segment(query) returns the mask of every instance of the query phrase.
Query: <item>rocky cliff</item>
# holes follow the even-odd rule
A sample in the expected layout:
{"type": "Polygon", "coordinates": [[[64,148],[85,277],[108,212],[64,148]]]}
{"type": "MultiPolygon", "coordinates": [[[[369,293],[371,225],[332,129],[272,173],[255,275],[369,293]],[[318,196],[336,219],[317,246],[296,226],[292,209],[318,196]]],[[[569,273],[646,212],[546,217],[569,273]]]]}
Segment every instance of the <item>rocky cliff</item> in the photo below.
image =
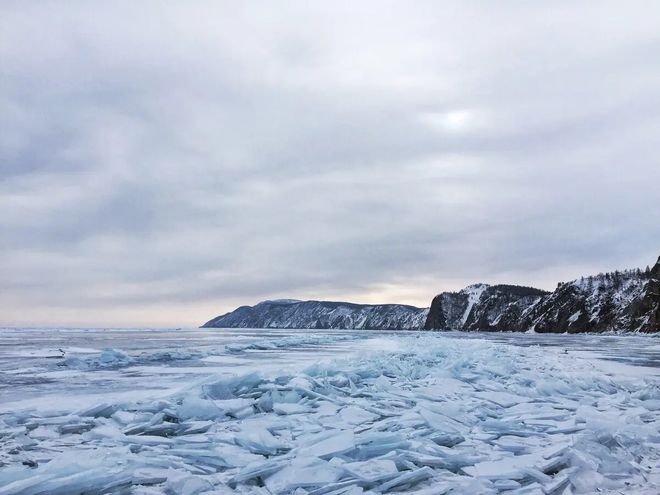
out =
{"type": "Polygon", "coordinates": [[[518,325],[528,309],[550,293],[535,288],[510,285],[497,285],[478,284],[467,287],[459,292],[449,292],[441,293],[433,299],[427,320],[425,324],[425,329],[448,329],[494,331],[504,331],[509,330],[518,325]]]}
{"type": "Polygon", "coordinates": [[[473,331],[526,331],[531,330],[542,333],[625,331],[660,332],[660,257],[657,264],[649,271],[635,270],[619,271],[587,277],[560,284],[550,293],[531,288],[505,285],[490,286],[483,284],[474,285],[455,293],[447,292],[434,297],[424,329],[449,329],[473,331]]]}
{"type": "Polygon", "coordinates": [[[633,302],[632,307],[632,317],[633,325],[641,331],[649,333],[660,332],[660,256],[657,262],[649,274],[647,283],[642,296],[633,302]]]}
{"type": "Polygon", "coordinates": [[[422,328],[426,320],[428,308],[419,308],[412,306],[395,304],[373,305],[366,305],[342,302],[317,301],[278,300],[276,301],[265,301],[253,306],[244,306],[224,315],[215,318],[206,323],[202,327],[231,328],[288,328],[311,329],[392,329],[409,330],[422,328]]]}

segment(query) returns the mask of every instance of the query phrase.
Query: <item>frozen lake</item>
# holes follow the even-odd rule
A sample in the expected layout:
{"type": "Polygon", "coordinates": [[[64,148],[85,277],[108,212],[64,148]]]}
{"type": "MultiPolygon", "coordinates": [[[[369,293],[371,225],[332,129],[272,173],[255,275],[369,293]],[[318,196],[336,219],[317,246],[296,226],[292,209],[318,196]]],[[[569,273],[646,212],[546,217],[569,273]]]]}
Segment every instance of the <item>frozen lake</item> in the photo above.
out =
{"type": "Polygon", "coordinates": [[[0,495],[51,493],[263,493],[430,493],[594,493],[660,493],[660,338],[645,336],[422,333],[219,329],[150,330],[40,329],[0,329],[0,495]]]}

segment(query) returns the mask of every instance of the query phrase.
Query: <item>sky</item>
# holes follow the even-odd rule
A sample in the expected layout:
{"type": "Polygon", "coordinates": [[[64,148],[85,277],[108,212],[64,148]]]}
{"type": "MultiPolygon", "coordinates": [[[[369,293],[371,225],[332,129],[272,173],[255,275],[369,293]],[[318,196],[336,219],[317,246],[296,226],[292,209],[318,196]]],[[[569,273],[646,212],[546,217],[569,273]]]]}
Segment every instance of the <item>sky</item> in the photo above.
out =
{"type": "Polygon", "coordinates": [[[522,284],[551,289],[560,281],[603,271],[652,265],[660,254],[660,5],[654,1],[442,1],[388,2],[54,1],[4,0],[0,12],[0,326],[196,326],[237,306],[272,298],[325,299],[428,306],[434,294],[477,282],[522,284]]]}

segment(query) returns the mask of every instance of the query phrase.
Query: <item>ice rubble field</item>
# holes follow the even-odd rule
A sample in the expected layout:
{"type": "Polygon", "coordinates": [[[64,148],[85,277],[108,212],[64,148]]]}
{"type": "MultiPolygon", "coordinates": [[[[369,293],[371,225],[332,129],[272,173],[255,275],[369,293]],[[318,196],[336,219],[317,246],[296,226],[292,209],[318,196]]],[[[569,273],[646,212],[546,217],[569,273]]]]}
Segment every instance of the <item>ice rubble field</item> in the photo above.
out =
{"type": "MultiPolygon", "coordinates": [[[[96,494],[115,493],[148,494],[350,494],[402,492],[421,494],[461,493],[474,494],[505,493],[563,494],[580,493],[660,493],[660,378],[645,368],[634,374],[606,373],[608,368],[555,347],[518,347],[492,341],[415,334],[389,336],[387,349],[346,353],[347,358],[322,360],[303,368],[248,370],[208,377],[160,399],[103,402],[77,411],[39,408],[5,411],[0,417],[0,494],[96,494]]],[[[212,353],[239,357],[260,349],[274,349],[332,342],[341,336],[312,336],[227,345],[212,353]]],[[[64,366],[87,373],[133,366],[136,359],[120,350],[67,359],[64,366]]],[[[170,359],[198,359],[198,352],[176,351],[170,359]]]]}

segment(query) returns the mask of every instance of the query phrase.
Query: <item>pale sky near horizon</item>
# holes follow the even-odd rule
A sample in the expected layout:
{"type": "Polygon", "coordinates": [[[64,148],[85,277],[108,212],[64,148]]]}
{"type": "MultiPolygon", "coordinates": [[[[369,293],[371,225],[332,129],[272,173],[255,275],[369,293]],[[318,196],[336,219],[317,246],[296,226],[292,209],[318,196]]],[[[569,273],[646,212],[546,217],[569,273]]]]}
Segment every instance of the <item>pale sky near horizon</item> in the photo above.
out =
{"type": "Polygon", "coordinates": [[[8,1],[0,7],[0,326],[195,326],[237,306],[271,298],[323,299],[428,305],[434,294],[478,282],[515,283],[553,289],[557,282],[592,273],[654,264],[660,252],[660,5],[651,1],[513,1],[319,2],[8,1]]]}

